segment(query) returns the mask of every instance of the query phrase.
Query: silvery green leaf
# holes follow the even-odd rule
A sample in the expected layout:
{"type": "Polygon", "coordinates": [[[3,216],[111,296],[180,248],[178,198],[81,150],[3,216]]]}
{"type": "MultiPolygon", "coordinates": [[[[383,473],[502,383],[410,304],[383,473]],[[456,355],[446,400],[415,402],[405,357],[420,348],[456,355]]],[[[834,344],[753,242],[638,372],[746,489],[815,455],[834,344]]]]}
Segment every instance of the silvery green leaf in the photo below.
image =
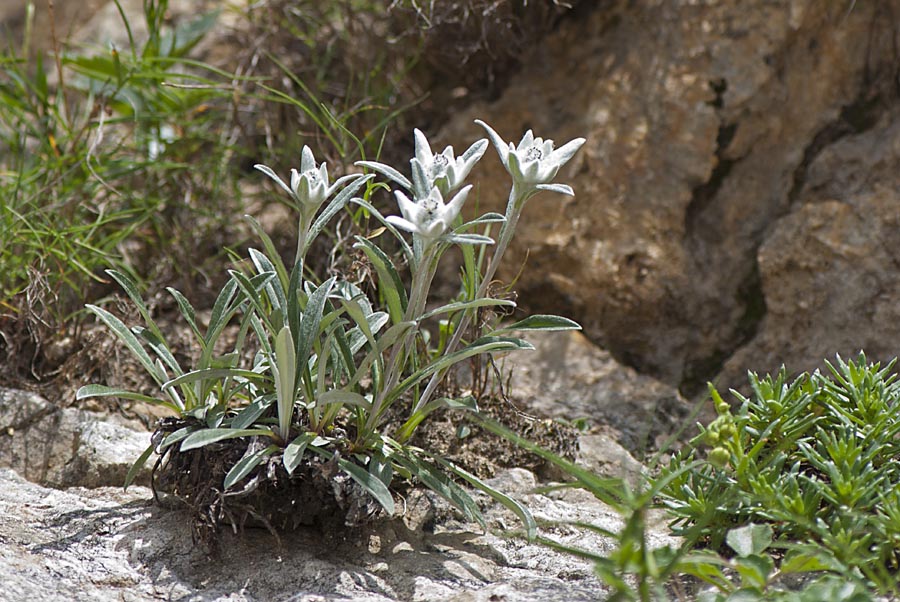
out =
{"type": "Polygon", "coordinates": [[[171,407],[176,411],[183,409],[175,406],[170,401],[152,397],[135,392],[119,388],[96,384],[91,384],[80,387],[76,393],[76,400],[81,400],[93,397],[100,397],[109,396],[140,401],[156,405],[161,405],[171,407]]]}
{"type": "Polygon", "coordinates": [[[282,460],[285,468],[289,475],[292,474],[301,461],[307,447],[316,437],[315,433],[307,432],[298,436],[289,444],[285,447],[282,460]]]}
{"type": "Polygon", "coordinates": [[[527,540],[533,541],[537,533],[537,525],[535,519],[527,508],[516,500],[489,485],[474,475],[439,456],[433,455],[433,459],[477,489],[485,493],[518,516],[525,528],[527,540]]]}
{"type": "Polygon", "coordinates": [[[413,256],[413,251],[399,231],[391,224],[387,220],[375,207],[363,199],[359,198],[354,198],[349,201],[363,208],[380,222],[399,242],[403,250],[404,256],[410,262],[413,256]]]}
{"type": "Polygon", "coordinates": [[[163,383],[162,388],[167,389],[194,382],[210,380],[220,380],[224,378],[234,378],[252,380],[264,380],[265,376],[252,370],[244,370],[240,368],[201,368],[198,370],[193,370],[163,383]]]}
{"type": "Polygon", "coordinates": [[[275,380],[277,400],[278,427],[281,438],[286,439],[289,435],[295,397],[296,377],[297,367],[295,345],[290,327],[286,325],[278,333],[275,340],[275,356],[272,368],[275,380]]]}
{"type": "Polygon", "coordinates": [[[138,474],[154,451],[156,447],[152,444],[147,447],[139,457],[132,465],[127,472],[124,484],[125,491],[131,485],[138,474]]]}
{"type": "MultiPolygon", "coordinates": [[[[404,380],[388,394],[387,398],[390,404],[402,395],[406,390],[432,375],[472,356],[488,353],[523,350],[533,350],[534,346],[523,340],[517,338],[486,336],[478,339],[467,346],[452,353],[443,355],[431,363],[415,372],[404,380]]],[[[414,408],[415,412],[420,408],[414,408]]]]}
{"type": "Polygon", "coordinates": [[[196,323],[196,315],[195,310],[185,296],[179,291],[170,286],[165,288],[174,298],[181,314],[191,329],[201,347],[206,345],[202,335],[196,323]]]}
{"type": "Polygon", "coordinates": [[[232,420],[230,424],[231,428],[240,429],[248,428],[275,402],[276,396],[270,394],[255,400],[240,410],[236,416],[232,420]]]}
{"type": "Polygon", "coordinates": [[[445,237],[448,242],[456,244],[490,245],[494,244],[494,240],[488,236],[476,234],[451,234],[445,237]]]}
{"type": "Polygon", "coordinates": [[[574,196],[574,192],[571,186],[563,184],[539,184],[535,186],[536,189],[545,191],[554,192],[562,194],[569,196],[574,196]]]}
{"type": "Polygon", "coordinates": [[[157,383],[163,382],[165,378],[160,376],[154,363],[150,356],[140,343],[135,335],[116,317],[105,309],[87,303],[86,308],[100,318],[108,328],[110,328],[135,356],[148,373],[152,376],[157,383]]]}
{"type": "Polygon", "coordinates": [[[378,275],[379,289],[385,297],[389,312],[392,320],[395,324],[401,321],[407,307],[408,300],[406,290],[398,273],[389,257],[379,248],[370,241],[361,237],[357,237],[356,248],[361,248],[375,268],[378,275]]]}
{"type": "Polygon", "coordinates": [[[369,169],[370,169],[386,177],[408,190],[412,190],[413,186],[411,182],[397,170],[390,166],[382,163],[371,161],[357,161],[355,165],[369,169]]]}
{"type": "Polygon", "coordinates": [[[355,481],[370,493],[383,508],[388,515],[393,515],[395,510],[394,501],[387,484],[382,481],[378,476],[373,474],[351,461],[345,458],[339,457],[337,461],[339,466],[355,481]]]}
{"type": "Polygon", "coordinates": [[[494,331],[490,335],[495,336],[501,333],[506,333],[514,331],[552,331],[581,330],[581,326],[576,322],[567,318],[553,315],[543,315],[539,314],[530,316],[522,320],[494,331]]]}
{"type": "Polygon", "coordinates": [[[373,173],[363,176],[356,174],[350,174],[339,179],[332,188],[334,188],[346,181],[354,180],[344,188],[338,194],[319,215],[310,228],[304,251],[309,248],[318,235],[327,224],[337,213],[341,209],[347,204],[355,193],[364,185],[375,177],[373,173]]]}
{"type": "Polygon", "coordinates": [[[243,429],[221,428],[209,429],[205,428],[193,432],[183,440],[180,448],[182,452],[198,448],[217,442],[234,438],[253,436],[273,436],[273,432],[268,429],[243,429]]]}
{"type": "Polygon", "coordinates": [[[289,185],[281,179],[272,169],[265,165],[261,164],[255,164],[254,167],[265,174],[273,180],[287,192],[293,197],[293,192],[289,185]]]}
{"type": "Polygon", "coordinates": [[[339,390],[332,390],[320,394],[316,401],[317,406],[322,406],[335,403],[360,407],[367,411],[371,411],[371,402],[360,394],[351,391],[339,390]]]}
{"type": "Polygon", "coordinates": [[[249,215],[244,215],[244,219],[248,222],[263,244],[266,255],[274,265],[283,289],[288,286],[289,279],[287,271],[274,244],[271,239],[256,219],[249,215]]]}
{"type": "Polygon", "coordinates": [[[501,214],[493,212],[489,212],[471,221],[467,222],[456,228],[456,231],[461,231],[476,225],[495,223],[502,223],[506,221],[506,217],[501,214]]]}
{"type": "Polygon", "coordinates": [[[421,316],[420,320],[424,320],[437,315],[482,307],[493,307],[497,306],[512,307],[517,307],[514,301],[506,299],[481,298],[470,300],[450,303],[430,311],[421,316]]]}
{"type": "Polygon", "coordinates": [[[254,468],[279,449],[277,445],[270,445],[265,448],[244,456],[232,467],[226,475],[223,485],[224,489],[227,490],[247,476],[254,468]]]}

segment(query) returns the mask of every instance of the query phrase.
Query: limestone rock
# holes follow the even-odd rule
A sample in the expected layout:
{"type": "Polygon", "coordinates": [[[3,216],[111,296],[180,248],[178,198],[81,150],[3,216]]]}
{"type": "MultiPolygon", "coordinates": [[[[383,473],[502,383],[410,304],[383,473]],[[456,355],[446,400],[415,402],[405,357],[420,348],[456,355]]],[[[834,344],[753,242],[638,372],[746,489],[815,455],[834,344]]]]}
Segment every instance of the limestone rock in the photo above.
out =
{"type": "MultiPolygon", "coordinates": [[[[575,199],[544,194],[529,202],[502,275],[509,282],[529,259],[517,287],[524,306],[575,317],[585,325],[587,335],[626,363],[694,393],[716,374],[726,357],[755,334],[772,290],[767,285],[764,299],[757,250],[783,216],[791,212],[808,166],[826,148],[849,130],[869,128],[891,94],[896,70],[895,27],[900,1],[845,5],[800,0],[788,3],[727,0],[716,2],[586,3],[525,59],[523,68],[496,103],[475,105],[444,129],[444,138],[459,145],[480,135],[472,120],[480,116],[506,138],[517,141],[527,127],[560,143],[582,135],[588,142],[557,179],[574,185],[575,199]]],[[[485,179],[480,191],[480,208],[495,211],[505,205],[508,179],[495,157],[486,157],[478,168],[485,179]]],[[[824,349],[806,350],[818,357],[837,345],[823,334],[824,349]]],[[[827,285],[833,297],[843,296],[846,286],[836,281],[827,285]]],[[[795,228],[806,217],[794,217],[795,228]]]]}
{"type": "MultiPolygon", "coordinates": [[[[325,536],[315,530],[302,530],[282,536],[280,545],[264,530],[247,529],[240,537],[224,532],[220,557],[212,561],[202,549],[193,545],[184,514],[149,504],[150,492],[143,487],[53,490],[28,482],[6,468],[0,470],[0,599],[42,602],[128,600],[134,602],[171,599],[222,601],[289,600],[302,601],[347,600],[378,602],[394,600],[495,600],[497,595],[511,601],[593,601],[606,596],[589,563],[520,540],[473,532],[471,527],[451,520],[439,523],[431,534],[408,530],[399,519],[341,536],[325,536]]],[[[589,520],[610,529],[622,525],[615,513],[584,492],[566,491],[547,496],[528,493],[535,477],[522,470],[502,477],[502,485],[515,488],[541,519],[589,520]]],[[[602,538],[560,525],[543,534],[562,542],[603,552],[610,547],[602,538]]],[[[501,508],[489,508],[486,516],[493,529],[518,528],[511,515],[501,508]]],[[[650,538],[653,546],[677,543],[656,528],[650,538]]]]}
{"type": "MultiPolygon", "coordinates": [[[[690,407],[676,389],[619,363],[606,351],[594,345],[578,331],[564,332],[529,333],[525,338],[535,346],[534,351],[511,354],[504,361],[504,368],[510,371],[509,391],[512,398],[520,402],[527,411],[543,416],[567,420],[586,419],[591,426],[604,431],[609,445],[625,446],[614,455],[624,458],[630,453],[642,453],[662,442],[682,425],[690,407]]],[[[636,467],[631,464],[626,472],[636,467]]]]}
{"type": "MultiPolygon", "coordinates": [[[[123,486],[128,470],[150,443],[150,433],[141,433],[109,421],[110,417],[71,408],[58,408],[40,396],[22,391],[0,388],[0,467],[11,468],[33,482],[55,487],[80,486],[84,487],[123,486]]],[[[145,467],[138,477],[137,482],[149,483],[149,467],[145,467]]]]}
{"type": "Polygon", "coordinates": [[[757,336],[729,360],[724,374],[733,381],[748,367],[760,372],[775,372],[782,363],[795,372],[822,367],[822,359],[830,359],[837,353],[848,359],[864,349],[869,359],[886,361],[898,355],[896,342],[900,336],[900,272],[897,268],[900,257],[900,111],[886,114],[871,130],[845,137],[822,151],[810,165],[804,186],[790,213],[777,223],[759,250],[759,265],[768,309],[757,336]]]}

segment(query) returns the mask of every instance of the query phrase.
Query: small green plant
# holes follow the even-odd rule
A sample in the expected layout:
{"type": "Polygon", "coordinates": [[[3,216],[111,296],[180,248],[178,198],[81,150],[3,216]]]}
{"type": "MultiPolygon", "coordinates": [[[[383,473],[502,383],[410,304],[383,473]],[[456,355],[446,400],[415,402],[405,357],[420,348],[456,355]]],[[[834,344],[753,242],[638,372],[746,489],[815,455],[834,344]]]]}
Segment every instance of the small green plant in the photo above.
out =
{"type": "Polygon", "coordinates": [[[868,364],[862,353],[856,360],[829,363],[830,376],[817,371],[789,382],[783,368],[776,376],[763,378],[750,374],[750,397],[733,392],[740,405],[734,409],[710,386],[710,391],[718,416],[659,475],[668,482],[659,496],[673,518],[672,526],[690,548],[699,547],[726,557],[738,555],[726,564],[742,576],[740,588],[709,561],[713,556],[693,556],[698,563],[690,573],[712,584],[723,596],[752,590],[758,596],[776,591],[777,578],[796,572],[820,571],[859,586],[859,591],[896,592],[900,535],[900,438],[900,386],[891,370],[893,365],[868,364]],[[753,533],[754,550],[735,549],[736,534],[753,533]]]}
{"type": "Polygon", "coordinates": [[[95,384],[80,388],[76,397],[114,396],[159,404],[175,412],[181,421],[161,429],[128,476],[129,482],[154,451],[171,456],[220,446],[230,441],[242,447],[216,488],[235,494],[254,488],[263,474],[290,478],[303,465],[325,462],[354,481],[388,513],[395,512],[391,486],[397,476],[417,480],[446,498],[468,518],[483,522],[477,506],[456,478],[484,491],[518,514],[532,537],[536,523],[522,505],[436,454],[407,443],[428,414],[440,408],[476,410],[475,399],[429,398],[441,376],[458,363],[483,354],[530,349],[529,343],[508,334],[510,330],[554,330],[579,328],[573,321],[553,316],[535,316],[501,329],[485,323],[471,340],[463,340],[472,315],[481,308],[513,306],[513,301],[489,297],[487,289],[527,200],[543,189],[572,195],[571,187],[550,182],[585,140],[578,139],[558,148],[528,132],[518,146],[503,142],[493,130],[484,125],[514,180],[506,215],[488,213],[464,224],[459,213],[472,187],[463,182],[489,144],[480,139],[457,159],[451,147],[434,154],[425,136],[417,130],[410,179],[388,164],[362,161],[357,165],[376,173],[347,175],[331,183],[325,164],[318,165],[309,147],[303,147],[300,166],[286,182],[267,166],[256,165],[281,188],[298,218],[298,240],[292,266],[286,266],[260,225],[248,217],[263,247],[249,250],[249,261],[235,270],[219,294],[205,328],[201,328],[195,309],[180,291],[169,289],[196,341],[196,363],[183,367],[142,299],[135,283],[125,273],[109,270],[139,310],[146,326],[129,328],[108,310],[92,305],[87,307],[124,342],[161,389],[155,396],[95,384]],[[374,267],[378,289],[370,296],[357,284],[335,276],[321,282],[308,272],[305,259],[311,244],[335,215],[350,204],[363,209],[381,223],[379,231],[354,243],[374,267]],[[461,294],[456,300],[436,308],[428,308],[429,290],[441,257],[453,244],[464,247],[461,294]],[[377,173],[403,188],[394,192],[402,215],[384,217],[367,199],[377,173]],[[381,234],[395,238],[411,274],[411,282],[405,286],[393,259],[376,242],[381,234]],[[436,353],[428,348],[428,325],[441,319],[452,338],[436,353]],[[491,228],[499,225],[498,243],[483,274],[470,249],[492,245],[491,228]],[[400,231],[412,233],[411,245],[400,231]]]}

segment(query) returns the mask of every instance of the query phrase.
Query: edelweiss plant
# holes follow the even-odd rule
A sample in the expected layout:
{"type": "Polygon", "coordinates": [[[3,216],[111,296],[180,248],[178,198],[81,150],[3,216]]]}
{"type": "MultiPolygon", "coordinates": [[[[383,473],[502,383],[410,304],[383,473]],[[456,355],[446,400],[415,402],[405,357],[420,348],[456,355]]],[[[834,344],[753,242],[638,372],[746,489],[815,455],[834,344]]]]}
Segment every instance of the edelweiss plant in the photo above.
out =
{"type": "MultiPolygon", "coordinates": [[[[459,215],[472,187],[464,181],[489,144],[479,139],[457,159],[451,146],[435,155],[422,131],[415,130],[415,157],[410,160],[411,179],[384,163],[362,161],[356,165],[375,173],[347,175],[331,183],[325,164],[318,165],[309,147],[303,147],[300,169],[291,170],[290,185],[265,165],[256,165],[284,191],[298,216],[298,241],[293,265],[288,269],[259,223],[248,217],[263,247],[250,250],[247,265],[229,271],[230,278],[218,296],[205,330],[200,328],[194,308],[180,292],[169,289],[196,339],[199,360],[189,368],[181,366],[131,280],[121,272],[109,271],[136,305],[146,326],[129,328],[103,307],[87,306],[122,339],[161,388],[153,396],[94,384],[81,388],[76,397],[117,396],[164,405],[178,416],[160,424],[152,443],[131,470],[128,483],[154,452],[161,455],[157,466],[176,468],[199,457],[225,464],[218,481],[205,485],[228,496],[247,497],[267,482],[291,486],[314,477],[331,481],[326,489],[336,491],[351,481],[388,513],[395,512],[391,486],[395,478],[415,479],[445,497],[467,517],[483,522],[477,506],[456,479],[481,489],[517,513],[532,536],[536,525],[525,507],[438,455],[407,443],[424,419],[437,408],[478,410],[472,397],[431,399],[449,368],[473,356],[532,348],[526,341],[508,335],[511,330],[554,330],[579,328],[573,321],[553,316],[535,316],[501,329],[484,326],[469,340],[463,340],[473,316],[480,308],[514,306],[513,301],[489,297],[487,291],[527,199],[543,189],[572,195],[571,187],[549,183],[584,140],[574,140],[555,152],[552,143],[527,133],[518,147],[508,146],[483,122],[514,179],[505,216],[491,212],[465,223],[459,215]],[[412,276],[407,287],[392,259],[371,237],[356,237],[355,245],[370,260],[377,275],[378,297],[371,298],[355,284],[335,276],[322,282],[307,274],[304,259],[311,244],[335,214],[351,203],[367,210],[398,242],[412,276]],[[460,296],[451,303],[428,310],[429,291],[440,259],[451,245],[463,246],[463,279],[460,296]],[[393,192],[401,215],[383,216],[366,198],[377,173],[402,188],[393,192]],[[427,353],[427,324],[440,319],[452,337],[437,349],[427,353]],[[475,248],[494,248],[484,270],[475,259],[475,248]],[[234,328],[225,351],[223,336],[228,325],[234,328]],[[246,364],[247,348],[257,350],[246,364]]],[[[184,497],[186,485],[175,475],[158,484],[184,497]]],[[[363,500],[346,520],[363,520],[372,512],[363,500]]],[[[295,524],[304,510],[291,503],[285,523],[295,524]]],[[[223,497],[217,494],[208,504],[222,514],[223,497]]],[[[347,505],[347,495],[335,493],[337,503],[347,505]]]]}

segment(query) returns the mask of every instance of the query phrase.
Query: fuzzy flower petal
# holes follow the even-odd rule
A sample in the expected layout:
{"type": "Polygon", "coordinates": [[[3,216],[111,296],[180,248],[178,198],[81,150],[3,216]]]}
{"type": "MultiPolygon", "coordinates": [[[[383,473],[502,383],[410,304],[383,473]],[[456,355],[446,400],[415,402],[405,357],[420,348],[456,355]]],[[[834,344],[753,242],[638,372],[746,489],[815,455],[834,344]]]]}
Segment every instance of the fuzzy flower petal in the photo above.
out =
{"type": "Polygon", "coordinates": [[[536,186],[550,183],[556,176],[559,170],[585,142],[585,138],[578,138],[567,143],[555,151],[553,141],[534,136],[533,131],[529,129],[517,145],[505,142],[490,126],[479,119],[475,122],[484,128],[497,151],[504,166],[513,178],[515,185],[521,188],[534,190],[536,186]]]}
{"type": "Polygon", "coordinates": [[[426,246],[433,243],[451,228],[453,222],[459,214],[468,194],[472,187],[469,185],[460,190],[449,203],[444,203],[443,196],[438,187],[433,187],[427,197],[416,202],[412,201],[402,191],[396,191],[395,195],[403,217],[393,216],[386,218],[388,222],[421,238],[426,246]]]}
{"type": "Polygon", "coordinates": [[[260,164],[253,166],[267,175],[290,194],[299,209],[305,213],[318,209],[325,201],[337,189],[344,179],[342,178],[329,187],[327,167],[324,163],[317,166],[312,152],[308,146],[304,146],[301,155],[301,164],[300,169],[291,169],[290,185],[287,184],[267,166],[260,164]]]}
{"type": "Polygon", "coordinates": [[[414,132],[415,144],[415,157],[411,160],[413,173],[413,191],[416,197],[421,199],[427,196],[432,188],[437,187],[444,196],[461,186],[476,162],[481,158],[487,146],[487,140],[479,140],[463,153],[460,157],[455,157],[453,146],[447,146],[442,152],[435,154],[432,150],[426,136],[417,128],[414,132]]]}

